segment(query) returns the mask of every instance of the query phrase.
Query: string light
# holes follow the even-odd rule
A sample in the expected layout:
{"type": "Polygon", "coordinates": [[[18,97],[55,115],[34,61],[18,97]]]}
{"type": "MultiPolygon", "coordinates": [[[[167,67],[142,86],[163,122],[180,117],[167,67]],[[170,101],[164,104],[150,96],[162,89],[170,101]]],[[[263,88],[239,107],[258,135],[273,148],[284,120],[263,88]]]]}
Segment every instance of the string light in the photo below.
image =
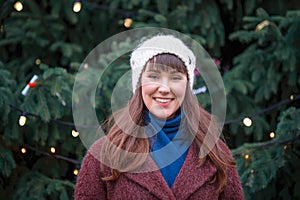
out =
{"type": "MultiPolygon", "coordinates": [[[[42,155],[58,159],[65,160],[63,161],[69,162],[76,165],[81,165],[81,162],[77,160],[67,157],[63,156],[64,155],[53,154],[53,155],[47,152],[40,150],[39,149],[29,145],[25,144],[24,147],[26,147],[26,148],[36,152],[41,155],[42,155]]],[[[55,149],[54,146],[53,148],[55,149]]]]}
{"type": "Polygon", "coordinates": [[[13,6],[16,11],[21,11],[23,9],[23,5],[20,1],[16,1],[18,2],[15,2],[13,6]]]}
{"type": "Polygon", "coordinates": [[[82,7],[81,2],[81,1],[76,0],[73,4],[73,11],[77,13],[78,11],[79,13],[82,7]]]}
{"type": "Polygon", "coordinates": [[[89,64],[85,63],[83,68],[86,70],[87,70],[89,66],[87,65],[89,64]]]}
{"type": "Polygon", "coordinates": [[[246,160],[250,158],[250,155],[249,154],[245,154],[244,158],[246,159],[246,160]]]}
{"type": "Polygon", "coordinates": [[[252,121],[249,117],[245,117],[243,120],[243,124],[248,127],[250,127],[252,125],[252,121]]]}
{"type": "Polygon", "coordinates": [[[72,136],[74,137],[78,137],[79,136],[79,132],[73,129],[72,132],[72,136]]]}
{"type": "Polygon", "coordinates": [[[41,60],[40,59],[36,59],[35,62],[36,65],[40,65],[41,64],[41,60]]]}
{"type": "Polygon", "coordinates": [[[274,139],[273,138],[275,137],[275,133],[273,132],[270,133],[270,138],[274,139]]]}
{"type": "Polygon", "coordinates": [[[127,29],[128,28],[132,25],[133,20],[130,18],[125,18],[124,21],[124,25],[127,29]]]}
{"type": "Polygon", "coordinates": [[[50,150],[50,152],[54,154],[56,151],[55,147],[51,147],[50,150]]]}
{"type": "Polygon", "coordinates": [[[19,118],[19,124],[20,126],[24,126],[26,123],[27,119],[25,115],[26,114],[22,114],[19,118]]]}
{"type": "Polygon", "coordinates": [[[25,154],[27,152],[26,148],[22,147],[24,148],[21,148],[21,153],[25,154]]]}
{"type": "MultiPolygon", "coordinates": [[[[68,162],[73,163],[71,164],[81,165],[81,162],[77,160],[60,155],[54,154],[56,155],[51,155],[48,153],[40,150],[36,148],[29,145],[24,145],[29,149],[39,153],[40,154],[47,156],[54,157],[57,159],[61,159],[68,162]]],[[[293,141],[296,141],[300,139],[300,136],[297,136],[293,138],[285,141],[282,141],[281,144],[289,143],[293,141]]],[[[250,155],[249,154],[245,154],[244,157],[245,159],[249,159],[250,157],[250,155]]],[[[288,145],[284,145],[283,147],[285,151],[286,150],[288,149],[288,145]]],[[[271,146],[268,144],[264,146],[271,146]]],[[[235,154],[236,156],[240,154],[235,154]]],[[[273,141],[272,144],[275,144],[273,141]]],[[[258,146],[261,147],[263,146],[258,146]]],[[[251,172],[252,174],[252,171],[251,172]]],[[[254,174],[254,171],[253,172],[254,174]]]]}
{"type": "Polygon", "coordinates": [[[271,24],[270,21],[266,20],[263,21],[257,25],[255,30],[258,31],[259,31],[265,27],[266,26],[270,25],[271,24]]]}
{"type": "MultiPolygon", "coordinates": [[[[267,112],[283,105],[290,103],[290,98],[286,99],[285,99],[269,107],[263,109],[255,113],[250,114],[251,117],[253,117],[267,112]]],[[[252,124],[252,120],[248,117],[242,117],[238,118],[225,121],[224,123],[225,125],[239,122],[242,120],[245,125],[244,121],[246,122],[250,122],[250,127],[252,124]]],[[[52,121],[61,124],[74,127],[75,125],[74,123],[66,121],[55,119],[49,119],[52,121]]],[[[98,126],[93,126],[79,125],[75,127],[88,128],[93,128],[97,129],[100,127],[98,126]]],[[[25,112],[21,109],[11,104],[9,104],[10,107],[23,113],[25,112]]],[[[293,97],[293,101],[295,101],[300,100],[300,95],[292,95],[293,97]]],[[[28,115],[40,118],[41,117],[35,114],[26,112],[28,115]]],[[[89,66],[87,65],[86,65],[87,67],[89,66]]]]}
{"type": "MultiPolygon", "coordinates": [[[[252,117],[269,111],[273,109],[289,103],[291,99],[295,101],[300,99],[300,95],[292,95],[287,99],[285,99],[267,108],[263,109],[256,113],[251,114],[250,116],[252,117]]],[[[28,145],[25,146],[30,149],[40,153],[47,156],[52,156],[58,159],[61,159],[71,163],[77,164],[81,164],[81,162],[77,160],[60,155],[51,155],[48,153],[35,148],[28,145]]],[[[248,117],[244,118],[241,118],[230,120],[225,122],[225,124],[229,124],[241,121],[241,119],[246,122],[250,122],[250,124],[252,124],[252,120],[248,117]]],[[[75,124],[71,122],[64,121],[55,119],[50,119],[50,120],[60,124],[71,126],[75,127],[75,124]]],[[[298,140],[300,139],[299,135],[291,140],[281,142],[281,144],[287,143],[293,141],[298,140]]],[[[17,107],[10,104],[9,105],[10,107],[24,113],[24,111],[17,107]]],[[[99,126],[82,126],[84,125],[78,127],[87,128],[99,128],[99,126]]],[[[51,147],[50,149],[51,153],[55,154],[56,150],[55,147],[51,147]]],[[[28,115],[36,117],[41,117],[32,113],[25,113],[28,115]]],[[[250,154],[245,154],[244,157],[246,160],[250,158],[250,154]]],[[[288,145],[284,145],[283,147],[285,151],[286,150],[288,149],[288,145]]],[[[23,151],[21,148],[22,153],[27,151],[24,147],[23,151]]],[[[21,116],[24,116],[26,119],[25,114],[21,116]]],[[[266,145],[269,146],[271,145],[266,145]]]]}
{"type": "Polygon", "coordinates": [[[74,169],[73,172],[73,174],[77,176],[79,172],[79,170],[78,169],[74,169]]]}

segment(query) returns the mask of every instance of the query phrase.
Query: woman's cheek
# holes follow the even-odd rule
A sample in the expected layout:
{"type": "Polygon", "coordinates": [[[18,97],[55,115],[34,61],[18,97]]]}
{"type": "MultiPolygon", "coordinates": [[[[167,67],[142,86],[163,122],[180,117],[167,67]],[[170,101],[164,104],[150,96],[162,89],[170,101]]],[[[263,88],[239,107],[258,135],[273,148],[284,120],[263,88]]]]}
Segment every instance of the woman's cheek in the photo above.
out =
{"type": "Polygon", "coordinates": [[[149,94],[153,93],[155,89],[157,86],[156,86],[157,84],[150,82],[144,82],[142,85],[142,89],[143,93],[149,94]]]}

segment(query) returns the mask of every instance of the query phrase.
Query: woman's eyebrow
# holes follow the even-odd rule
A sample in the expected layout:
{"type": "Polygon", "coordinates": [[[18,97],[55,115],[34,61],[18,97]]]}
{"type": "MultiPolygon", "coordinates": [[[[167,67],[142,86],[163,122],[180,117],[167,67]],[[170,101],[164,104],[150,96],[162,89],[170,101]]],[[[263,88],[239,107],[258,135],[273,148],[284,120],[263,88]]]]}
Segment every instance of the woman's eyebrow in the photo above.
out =
{"type": "Polygon", "coordinates": [[[147,69],[146,72],[153,72],[160,73],[160,70],[154,69],[147,69]]]}
{"type": "Polygon", "coordinates": [[[169,72],[170,74],[174,74],[181,73],[181,72],[174,70],[169,72]]]}

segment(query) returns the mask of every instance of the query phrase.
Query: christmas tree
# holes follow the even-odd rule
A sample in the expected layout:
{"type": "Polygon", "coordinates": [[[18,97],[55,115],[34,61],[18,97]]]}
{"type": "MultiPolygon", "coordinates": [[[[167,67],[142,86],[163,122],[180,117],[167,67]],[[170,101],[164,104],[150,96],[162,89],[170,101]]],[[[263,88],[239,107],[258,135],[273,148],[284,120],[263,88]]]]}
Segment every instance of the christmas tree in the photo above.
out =
{"type": "MultiPolygon", "coordinates": [[[[287,1],[265,1],[249,0],[243,1],[223,0],[201,1],[203,0],[166,1],[129,0],[81,1],[64,0],[60,1],[32,0],[20,1],[0,0],[0,163],[0,198],[17,199],[72,199],[77,175],[81,161],[87,150],[80,140],[80,130],[76,129],[73,117],[72,103],[74,99],[73,88],[77,75],[92,77],[83,83],[86,87],[98,81],[94,67],[81,64],[91,50],[108,38],[123,31],[144,27],[161,27],[178,31],[189,36],[202,45],[215,61],[224,82],[227,100],[227,112],[223,132],[237,164],[246,199],[300,199],[300,174],[298,169],[300,165],[299,143],[300,139],[300,111],[299,107],[300,91],[300,38],[300,4],[297,0],[287,1]],[[88,69],[83,72],[79,68],[88,69]]],[[[111,70],[103,71],[101,82],[97,86],[97,93],[92,95],[91,90],[86,90],[85,100],[95,107],[100,124],[112,112],[111,99],[114,87],[122,75],[130,69],[126,52],[124,56],[111,64],[111,70]]],[[[135,41],[126,38],[121,42],[113,42],[107,45],[112,51],[97,58],[97,62],[108,65],[111,58],[120,54],[135,41]]],[[[197,94],[199,102],[209,110],[211,105],[209,92],[197,94]]],[[[194,88],[200,88],[206,85],[201,76],[197,76],[194,88]]]]}

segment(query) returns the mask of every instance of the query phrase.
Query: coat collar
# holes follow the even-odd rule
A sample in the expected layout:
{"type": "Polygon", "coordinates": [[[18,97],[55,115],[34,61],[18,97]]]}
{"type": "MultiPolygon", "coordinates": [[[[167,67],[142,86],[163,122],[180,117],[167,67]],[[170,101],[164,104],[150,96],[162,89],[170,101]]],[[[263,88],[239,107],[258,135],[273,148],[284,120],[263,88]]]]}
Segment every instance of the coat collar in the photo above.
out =
{"type": "Polygon", "coordinates": [[[166,199],[175,200],[175,196],[174,195],[167,184],[156,164],[150,156],[149,155],[143,167],[138,171],[142,171],[143,172],[131,173],[124,173],[125,176],[132,181],[138,184],[144,188],[151,194],[156,197],[160,199],[166,199]]]}
{"type": "Polygon", "coordinates": [[[161,173],[154,162],[151,158],[147,159],[144,167],[155,167],[157,170],[149,172],[135,173],[123,173],[127,178],[135,182],[146,189],[153,195],[160,199],[187,199],[191,195],[204,184],[211,179],[214,174],[216,173],[217,169],[209,159],[201,166],[198,165],[198,157],[199,149],[194,142],[190,147],[186,158],[180,171],[175,180],[171,189],[168,186],[161,173]]]}

